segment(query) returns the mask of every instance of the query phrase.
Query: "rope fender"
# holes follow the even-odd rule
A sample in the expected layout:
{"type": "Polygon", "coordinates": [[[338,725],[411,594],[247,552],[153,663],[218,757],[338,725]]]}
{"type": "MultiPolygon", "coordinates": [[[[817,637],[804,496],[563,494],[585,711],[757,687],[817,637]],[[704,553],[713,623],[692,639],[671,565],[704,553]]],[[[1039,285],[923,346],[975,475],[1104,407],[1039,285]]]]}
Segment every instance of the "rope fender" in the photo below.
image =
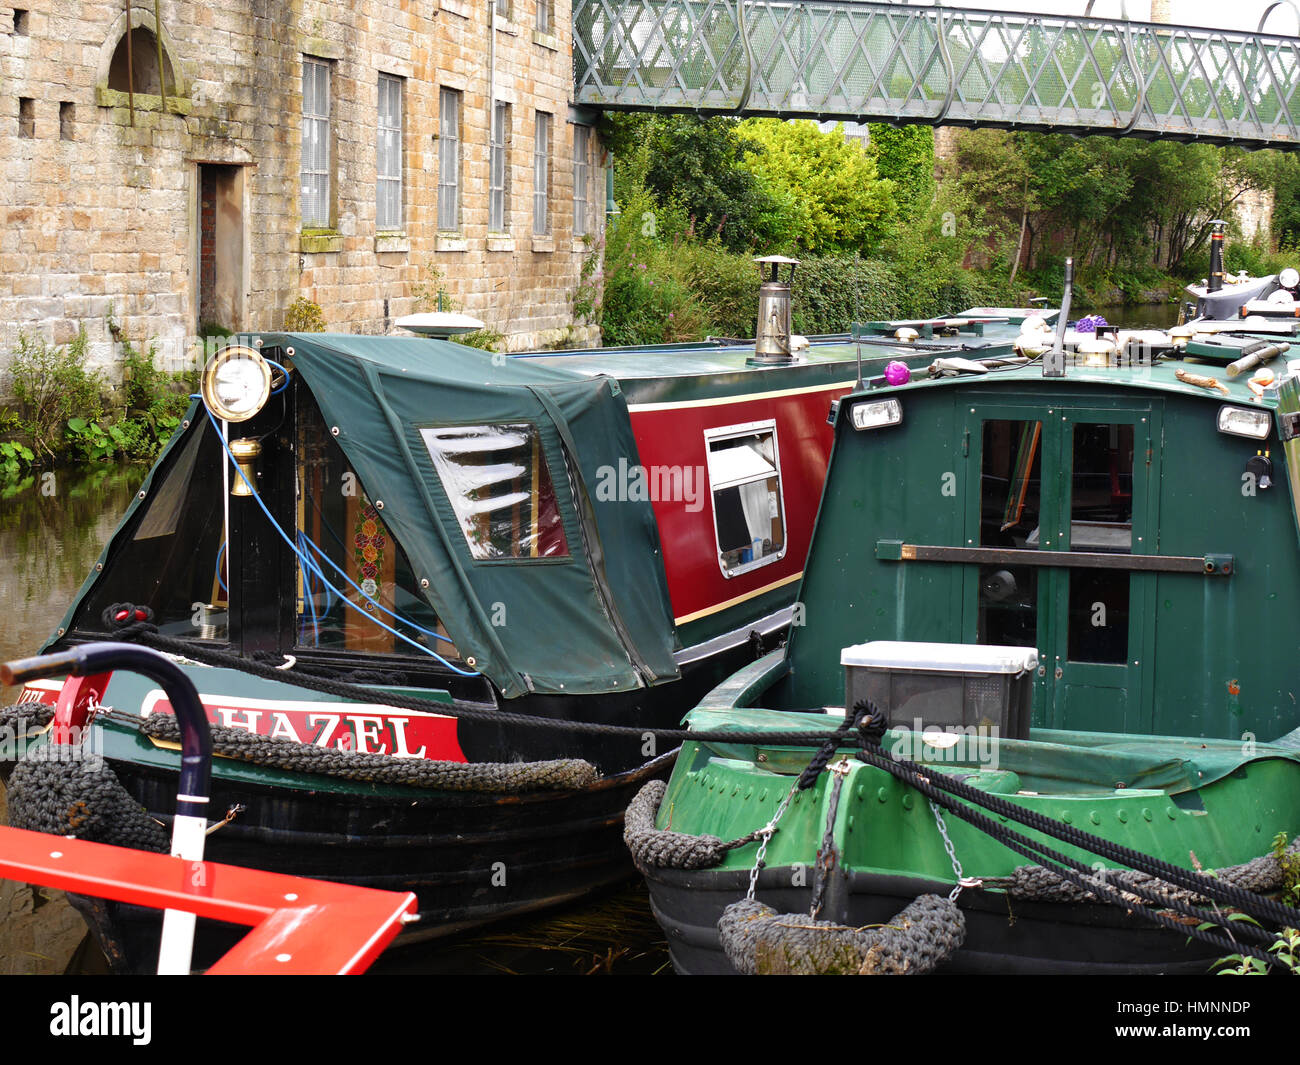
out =
{"type": "MultiPolygon", "coordinates": [[[[1074,903],[1102,901],[1098,895],[1064,879],[1054,872],[1041,866],[1020,866],[1004,881],[1007,892],[1014,897],[1037,901],[1074,903]]],[[[1276,892],[1284,886],[1285,874],[1281,863],[1276,856],[1270,853],[1241,864],[1204,873],[1226,884],[1260,895],[1276,892]]],[[[1103,882],[1137,901],[1143,898],[1127,889],[1139,887],[1156,890],[1171,898],[1195,905],[1210,905],[1213,901],[1210,897],[1186,888],[1178,887],[1150,874],[1129,870],[1107,870],[1102,876],[1103,882]]],[[[1286,850],[1290,855],[1300,855],[1300,839],[1296,839],[1286,850]]],[[[985,880],[986,887],[1000,882],[985,880]]]]}
{"type": "MultiPolygon", "coordinates": [[[[214,753],[260,766],[327,775],[351,780],[446,790],[478,792],[511,792],[531,790],[574,790],[592,786],[599,778],[599,771],[590,763],[580,759],[511,763],[466,763],[403,758],[317,746],[263,736],[240,729],[212,725],[210,729],[214,753]]],[[[165,742],[180,742],[180,725],[170,714],[155,714],[141,720],[140,729],[144,735],[165,742]]]]}
{"type": "Polygon", "coordinates": [[[757,837],[757,832],[728,843],[712,835],[695,836],[656,828],[654,823],[668,784],[663,780],[651,780],[641,788],[625,812],[624,841],[639,869],[643,872],[648,868],[705,869],[719,865],[730,850],[754,841],[757,837]]]}
{"type": "Polygon", "coordinates": [[[163,853],[171,850],[164,828],[124,788],[101,757],[86,757],[79,748],[53,745],[37,748],[16,764],[7,787],[9,823],[16,828],[163,853]]]}
{"type": "Polygon", "coordinates": [[[719,941],[732,967],[744,975],[923,975],[931,972],[963,945],[966,931],[965,918],[955,903],[938,895],[921,895],[883,926],[855,928],[815,919],[806,914],[778,914],[772,907],[747,898],[728,905],[718,923],[719,941]]]}

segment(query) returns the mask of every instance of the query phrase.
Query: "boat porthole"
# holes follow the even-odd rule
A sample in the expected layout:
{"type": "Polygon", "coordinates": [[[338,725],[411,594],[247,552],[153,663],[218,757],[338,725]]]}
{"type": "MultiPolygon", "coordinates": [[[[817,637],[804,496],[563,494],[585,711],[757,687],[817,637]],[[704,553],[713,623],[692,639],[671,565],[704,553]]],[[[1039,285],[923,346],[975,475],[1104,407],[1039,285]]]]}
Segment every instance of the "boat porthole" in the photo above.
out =
{"type": "Polygon", "coordinates": [[[1168,816],[1171,820],[1175,820],[1177,817],[1177,812],[1175,807],[1171,805],[1166,808],[1166,812],[1168,816]]]}
{"type": "Polygon", "coordinates": [[[1117,818],[1122,825],[1128,822],[1128,814],[1126,810],[1120,809],[1117,813],[1117,818]]]}
{"type": "Polygon", "coordinates": [[[1148,808],[1143,808],[1142,813],[1143,819],[1149,822],[1153,820],[1153,815],[1152,811],[1148,808]]]}
{"type": "Polygon", "coordinates": [[[1101,821],[1100,815],[1095,810],[1089,812],[1089,821],[1094,825],[1100,825],[1101,821]]]}
{"type": "Polygon", "coordinates": [[[422,589],[427,589],[429,586],[429,582],[427,578],[421,578],[420,584],[422,589]]]}
{"type": "Polygon", "coordinates": [[[854,828],[855,817],[852,815],[850,815],[847,821],[847,831],[851,832],[854,828]]]}
{"type": "Polygon", "coordinates": [[[1060,819],[1063,823],[1068,824],[1072,824],[1072,816],[1069,811],[1065,811],[1060,815],[1060,819]]]}
{"type": "Polygon", "coordinates": [[[902,805],[905,810],[911,810],[913,807],[913,800],[911,794],[905,794],[902,800],[902,805]]]}
{"type": "Polygon", "coordinates": [[[877,798],[880,803],[886,803],[888,796],[887,791],[885,787],[880,787],[877,791],[877,798]]]}

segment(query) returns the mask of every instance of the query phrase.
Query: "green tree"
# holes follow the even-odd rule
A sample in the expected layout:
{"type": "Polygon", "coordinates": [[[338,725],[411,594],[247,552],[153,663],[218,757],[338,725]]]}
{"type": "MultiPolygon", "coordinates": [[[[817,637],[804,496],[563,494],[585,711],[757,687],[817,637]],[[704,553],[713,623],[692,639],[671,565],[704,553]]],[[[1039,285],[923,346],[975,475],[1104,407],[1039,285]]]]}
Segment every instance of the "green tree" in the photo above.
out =
{"type": "Polygon", "coordinates": [[[875,157],[858,142],[844,138],[841,127],[825,133],[814,122],[749,119],[740,124],[741,135],[762,147],[745,152],[745,165],[776,191],[793,214],[789,240],[799,251],[851,251],[879,243],[888,231],[896,208],[893,182],[879,178],[875,157]]]}
{"type": "Polygon", "coordinates": [[[673,208],[695,233],[718,240],[729,250],[767,249],[787,225],[788,209],[779,195],[744,160],[747,154],[762,150],[757,141],[742,135],[735,119],[669,115],[609,115],[602,121],[601,137],[621,163],[626,160],[631,170],[662,208],[673,208]]]}

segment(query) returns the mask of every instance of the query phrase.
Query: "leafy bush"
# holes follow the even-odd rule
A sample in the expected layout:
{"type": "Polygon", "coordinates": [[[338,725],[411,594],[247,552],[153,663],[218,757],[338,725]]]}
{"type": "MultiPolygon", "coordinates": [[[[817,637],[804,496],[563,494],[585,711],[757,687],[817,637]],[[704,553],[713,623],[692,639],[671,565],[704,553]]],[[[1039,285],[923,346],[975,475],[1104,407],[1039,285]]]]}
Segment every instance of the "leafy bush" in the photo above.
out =
{"type": "Polygon", "coordinates": [[[308,333],[313,332],[324,332],[328,329],[321,307],[316,303],[300,295],[286,310],[284,330],[288,332],[308,333]]]}
{"type": "Polygon", "coordinates": [[[96,421],[102,414],[102,380],[99,375],[86,369],[87,334],[82,327],[72,342],[65,346],[48,344],[41,336],[32,337],[20,331],[9,369],[13,380],[12,388],[22,416],[23,427],[32,437],[38,452],[52,460],[57,458],[56,446],[63,442],[65,425],[70,418],[79,417],[96,421]]]}

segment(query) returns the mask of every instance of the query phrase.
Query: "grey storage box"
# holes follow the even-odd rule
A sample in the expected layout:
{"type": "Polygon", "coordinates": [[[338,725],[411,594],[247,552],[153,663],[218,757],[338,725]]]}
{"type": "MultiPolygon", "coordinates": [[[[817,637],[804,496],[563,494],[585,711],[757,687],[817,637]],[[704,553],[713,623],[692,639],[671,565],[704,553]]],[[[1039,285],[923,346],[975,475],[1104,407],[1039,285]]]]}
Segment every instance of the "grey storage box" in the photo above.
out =
{"type": "Polygon", "coordinates": [[[1037,649],[1009,646],[887,641],[874,641],[843,649],[841,661],[845,668],[846,708],[849,713],[858,701],[868,699],[884,712],[891,727],[975,730],[1013,739],[1027,739],[1030,723],[1034,673],[1038,664],[1037,649]]]}

